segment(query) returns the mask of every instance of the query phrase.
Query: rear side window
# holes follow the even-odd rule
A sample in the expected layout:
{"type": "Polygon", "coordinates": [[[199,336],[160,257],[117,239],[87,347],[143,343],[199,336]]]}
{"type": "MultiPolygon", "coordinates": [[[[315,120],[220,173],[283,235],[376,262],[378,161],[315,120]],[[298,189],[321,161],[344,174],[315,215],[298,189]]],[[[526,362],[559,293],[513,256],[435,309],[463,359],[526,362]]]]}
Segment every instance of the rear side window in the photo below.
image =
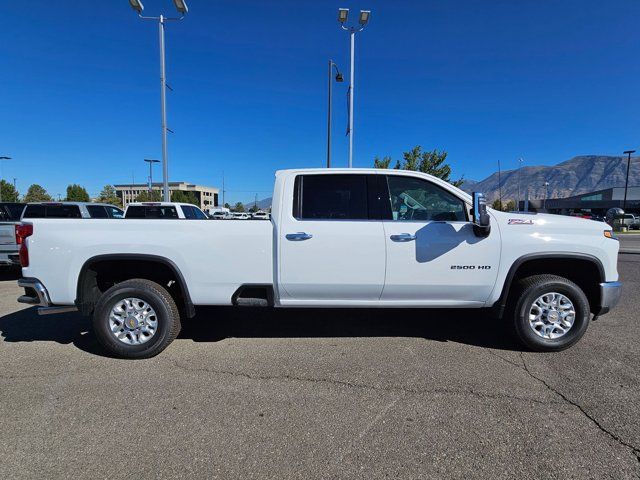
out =
{"type": "Polygon", "coordinates": [[[296,177],[296,183],[294,189],[294,217],[298,219],[321,220],[365,220],[369,218],[368,209],[367,176],[355,174],[324,174],[322,175],[303,175],[296,177]]]}
{"type": "Polygon", "coordinates": [[[27,206],[24,212],[23,218],[81,218],[80,208],[76,205],[27,205],[27,206]]]}
{"type": "Polygon", "coordinates": [[[176,209],[174,206],[131,206],[127,209],[126,218],[135,218],[158,219],[177,219],[178,217],[176,209]]]}
{"type": "Polygon", "coordinates": [[[106,210],[105,207],[101,206],[91,205],[87,205],[86,207],[89,214],[91,218],[108,218],[108,215],[106,210]]]}

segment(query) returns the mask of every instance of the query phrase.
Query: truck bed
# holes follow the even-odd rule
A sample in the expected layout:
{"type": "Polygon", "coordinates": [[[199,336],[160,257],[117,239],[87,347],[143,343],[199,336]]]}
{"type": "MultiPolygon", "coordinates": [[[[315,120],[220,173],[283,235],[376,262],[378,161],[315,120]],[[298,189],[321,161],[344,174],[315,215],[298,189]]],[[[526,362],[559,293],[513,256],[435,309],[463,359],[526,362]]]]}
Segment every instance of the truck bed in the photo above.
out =
{"type": "Polygon", "coordinates": [[[90,220],[70,219],[33,219],[28,222],[34,225],[33,235],[28,238],[30,266],[23,269],[23,277],[38,277],[47,287],[53,304],[72,304],[76,298],[78,277],[83,265],[90,259],[97,256],[117,254],[122,255],[134,254],[164,257],[172,261],[188,281],[191,298],[195,305],[220,305],[231,304],[231,297],[238,287],[244,284],[273,284],[273,227],[270,221],[234,221],[176,220],[94,219],[90,220]],[[218,272],[226,272],[222,277],[218,272]]]}

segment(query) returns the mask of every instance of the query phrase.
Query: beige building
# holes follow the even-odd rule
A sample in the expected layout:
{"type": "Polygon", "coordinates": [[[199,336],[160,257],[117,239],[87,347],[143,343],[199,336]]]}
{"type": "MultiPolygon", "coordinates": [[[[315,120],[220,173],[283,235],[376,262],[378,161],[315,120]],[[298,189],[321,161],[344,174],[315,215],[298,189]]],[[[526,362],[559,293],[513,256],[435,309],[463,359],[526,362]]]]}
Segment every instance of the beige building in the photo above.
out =
{"type": "MultiPolygon", "coordinates": [[[[197,185],[187,182],[169,182],[170,195],[175,191],[190,192],[194,194],[200,203],[200,208],[203,210],[207,208],[218,206],[218,196],[219,190],[216,188],[197,185]]],[[[125,208],[129,203],[134,202],[136,198],[140,193],[148,191],[148,184],[119,184],[115,185],[116,193],[125,208]]],[[[154,183],[152,186],[153,190],[161,192],[163,187],[162,183],[154,183]]]]}

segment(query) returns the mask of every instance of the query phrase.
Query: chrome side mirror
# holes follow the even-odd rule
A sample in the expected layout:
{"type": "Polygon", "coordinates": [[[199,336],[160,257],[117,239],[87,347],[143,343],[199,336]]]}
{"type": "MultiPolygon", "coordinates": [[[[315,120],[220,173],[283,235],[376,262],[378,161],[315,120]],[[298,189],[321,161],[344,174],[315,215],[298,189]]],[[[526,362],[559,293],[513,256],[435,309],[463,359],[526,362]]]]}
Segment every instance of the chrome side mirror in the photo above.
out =
{"type": "Polygon", "coordinates": [[[472,196],[473,198],[473,207],[472,212],[474,232],[478,237],[485,237],[489,235],[490,231],[490,217],[487,212],[486,199],[483,193],[477,192],[473,192],[472,196]]]}

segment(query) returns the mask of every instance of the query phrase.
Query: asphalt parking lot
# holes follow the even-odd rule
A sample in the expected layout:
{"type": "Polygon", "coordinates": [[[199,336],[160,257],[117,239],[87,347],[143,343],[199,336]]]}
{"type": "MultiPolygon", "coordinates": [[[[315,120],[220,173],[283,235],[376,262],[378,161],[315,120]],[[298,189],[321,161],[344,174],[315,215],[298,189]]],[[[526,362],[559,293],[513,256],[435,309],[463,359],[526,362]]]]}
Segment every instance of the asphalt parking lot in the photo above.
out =
{"type": "Polygon", "coordinates": [[[294,310],[290,311],[205,309],[185,325],[181,337],[157,358],[141,361],[125,361],[104,357],[88,332],[87,320],[76,314],[42,317],[14,301],[20,293],[13,278],[5,275],[0,285],[0,478],[301,478],[598,478],[640,478],[640,255],[620,255],[619,267],[625,295],[616,311],[591,324],[582,342],[565,352],[552,354],[520,352],[497,321],[472,312],[409,310],[294,310]]]}

